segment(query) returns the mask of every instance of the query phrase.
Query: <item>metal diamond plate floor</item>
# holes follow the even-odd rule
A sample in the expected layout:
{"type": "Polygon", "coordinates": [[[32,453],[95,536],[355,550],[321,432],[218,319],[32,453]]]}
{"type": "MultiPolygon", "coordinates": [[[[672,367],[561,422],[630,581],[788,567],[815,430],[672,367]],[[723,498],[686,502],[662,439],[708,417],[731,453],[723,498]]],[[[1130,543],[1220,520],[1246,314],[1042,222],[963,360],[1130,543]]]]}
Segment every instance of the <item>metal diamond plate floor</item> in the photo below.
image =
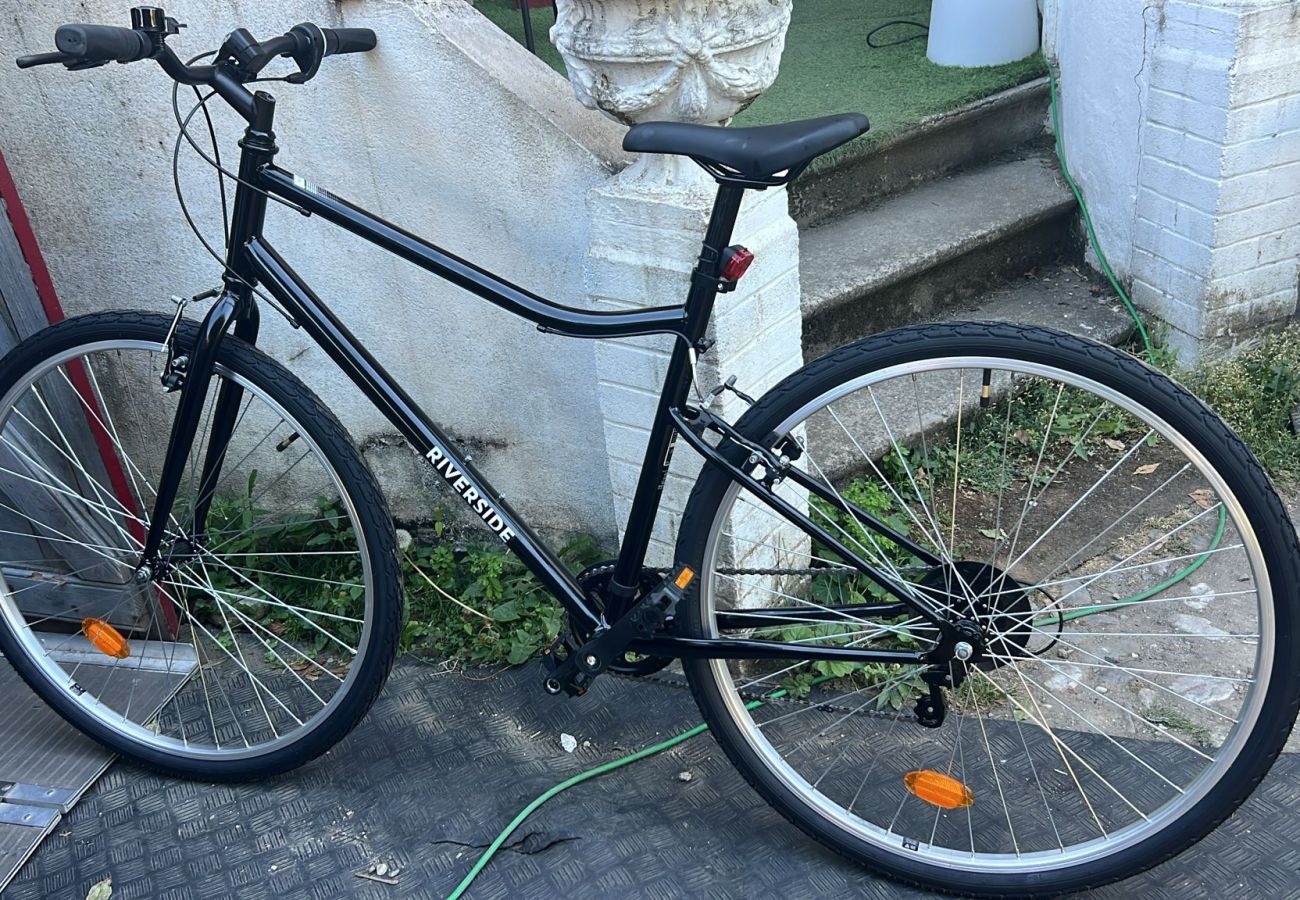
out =
{"type": "MultiPolygon", "coordinates": [[[[454,674],[409,661],[399,666],[369,718],[340,747],[307,768],[262,784],[217,786],[166,780],[120,762],[71,812],[4,893],[5,900],[83,900],[91,885],[111,876],[114,899],[274,898],[278,900],[446,897],[497,831],[538,793],[571,775],[681,731],[699,718],[688,693],[674,686],[606,678],[581,700],[561,701],[543,694],[534,665],[499,673],[454,674]],[[398,870],[394,885],[356,875],[379,861],[398,870]],[[560,733],[574,734],[581,744],[572,755],[558,747],[560,733]]],[[[873,878],[807,840],[752,794],[707,734],[674,749],[565,792],[534,814],[481,876],[468,896],[485,900],[544,898],[885,898],[926,896],[873,878]]],[[[1287,755],[1245,808],[1197,848],[1144,876],[1095,894],[1097,898],[1300,898],[1300,758],[1287,755]]]]}
{"type": "MultiPolygon", "coordinates": [[[[69,726],[25,685],[15,671],[0,656],[0,699],[5,713],[0,718],[0,890],[48,834],[57,827],[64,811],[111,765],[114,755],[69,726]]],[[[137,672],[113,682],[108,667],[83,665],[79,674],[82,683],[91,686],[101,683],[112,690],[97,689],[108,703],[120,701],[133,684],[142,707],[150,709],[169,693],[175,681],[170,676],[137,672]]]]}

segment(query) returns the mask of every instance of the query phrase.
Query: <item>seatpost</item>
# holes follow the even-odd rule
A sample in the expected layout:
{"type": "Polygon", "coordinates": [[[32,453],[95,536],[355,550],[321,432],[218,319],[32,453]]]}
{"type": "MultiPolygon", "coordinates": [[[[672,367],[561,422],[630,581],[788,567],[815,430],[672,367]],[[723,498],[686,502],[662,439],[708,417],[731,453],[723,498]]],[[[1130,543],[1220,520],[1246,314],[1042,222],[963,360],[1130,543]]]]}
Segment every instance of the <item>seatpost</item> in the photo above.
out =
{"type": "Polygon", "coordinates": [[[730,243],[745,189],[742,185],[722,182],[717,193],[699,258],[691,274],[690,288],[685,304],[687,338],[676,340],[661,394],[614,574],[608,586],[609,604],[605,617],[613,622],[621,615],[635,596],[677,436],[669,411],[686,401],[693,374],[693,356],[708,349],[705,335],[720,285],[723,252],[730,243]]]}

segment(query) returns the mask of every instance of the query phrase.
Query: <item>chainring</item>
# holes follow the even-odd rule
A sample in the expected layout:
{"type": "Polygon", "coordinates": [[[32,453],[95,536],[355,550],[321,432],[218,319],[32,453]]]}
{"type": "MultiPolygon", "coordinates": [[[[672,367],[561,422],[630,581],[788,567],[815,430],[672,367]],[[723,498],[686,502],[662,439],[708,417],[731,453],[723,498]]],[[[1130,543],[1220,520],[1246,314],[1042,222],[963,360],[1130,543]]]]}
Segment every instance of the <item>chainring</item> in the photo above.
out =
{"type": "MultiPolygon", "coordinates": [[[[615,569],[615,560],[605,560],[589,566],[577,575],[577,581],[591,601],[602,611],[605,607],[606,591],[615,569]]],[[[652,656],[629,652],[623,658],[608,665],[606,669],[620,674],[638,676],[654,674],[673,662],[673,658],[652,656]]],[[[658,586],[664,576],[663,572],[643,567],[639,578],[637,598],[658,586]]],[[[580,644],[591,637],[589,630],[578,628],[576,622],[569,616],[569,631],[576,636],[580,644]]]]}

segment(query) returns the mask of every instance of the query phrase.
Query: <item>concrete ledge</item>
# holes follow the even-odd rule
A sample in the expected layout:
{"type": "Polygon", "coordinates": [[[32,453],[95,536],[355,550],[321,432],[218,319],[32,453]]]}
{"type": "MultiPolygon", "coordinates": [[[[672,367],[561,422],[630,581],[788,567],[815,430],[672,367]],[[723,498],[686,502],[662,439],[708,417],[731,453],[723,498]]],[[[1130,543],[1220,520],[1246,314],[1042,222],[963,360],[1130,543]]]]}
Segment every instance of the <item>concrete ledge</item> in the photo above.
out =
{"type": "MultiPolygon", "coordinates": [[[[1095,297],[1091,291],[1091,278],[1072,265],[1051,266],[1029,278],[1018,276],[985,292],[973,301],[948,310],[943,316],[916,316],[913,320],[1007,321],[1056,329],[1115,346],[1132,336],[1135,324],[1118,299],[1108,290],[1095,297]]],[[[909,393],[884,388],[877,395],[898,440],[906,446],[918,446],[923,430],[927,437],[950,433],[957,419],[958,407],[955,394],[930,392],[918,400],[909,393]],[[925,409],[925,425],[917,421],[915,410],[925,409]]],[[[819,462],[834,477],[857,477],[863,465],[860,451],[844,445],[838,424],[816,418],[809,426],[809,440],[814,448],[820,447],[819,462]]],[[[837,416],[852,431],[865,452],[878,459],[890,449],[888,437],[880,429],[876,411],[864,405],[844,404],[837,408],[837,416]]],[[[964,409],[969,412],[978,404],[979,372],[971,372],[964,409]]],[[[995,380],[993,394],[995,400],[1005,393],[1006,383],[995,380]]]]}
{"type": "Polygon", "coordinates": [[[830,168],[805,175],[790,187],[791,215],[803,226],[817,225],[860,208],[877,199],[970,164],[984,160],[1044,135],[1049,99],[1048,79],[1040,78],[949,112],[932,116],[857,156],[846,158],[830,168]]]}
{"type": "Polygon", "coordinates": [[[801,275],[805,354],[810,357],[846,340],[906,322],[943,317],[945,309],[974,297],[985,287],[1006,276],[1055,259],[1073,247],[1072,214],[1076,204],[1048,158],[1033,156],[965,172],[915,189],[826,226],[801,232],[801,275]]]}

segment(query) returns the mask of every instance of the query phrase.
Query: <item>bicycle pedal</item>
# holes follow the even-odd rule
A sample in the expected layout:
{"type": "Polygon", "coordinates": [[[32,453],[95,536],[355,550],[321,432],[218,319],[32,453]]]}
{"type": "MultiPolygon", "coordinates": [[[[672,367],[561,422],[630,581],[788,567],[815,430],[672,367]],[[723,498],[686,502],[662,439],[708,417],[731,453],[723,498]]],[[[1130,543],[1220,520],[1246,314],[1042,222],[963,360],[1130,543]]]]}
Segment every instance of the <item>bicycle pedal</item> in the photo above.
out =
{"type": "Polygon", "coordinates": [[[543,649],[541,659],[544,671],[543,687],[546,692],[553,695],[564,693],[574,697],[584,695],[594,675],[585,675],[576,664],[576,653],[562,634],[550,646],[543,649]]]}

